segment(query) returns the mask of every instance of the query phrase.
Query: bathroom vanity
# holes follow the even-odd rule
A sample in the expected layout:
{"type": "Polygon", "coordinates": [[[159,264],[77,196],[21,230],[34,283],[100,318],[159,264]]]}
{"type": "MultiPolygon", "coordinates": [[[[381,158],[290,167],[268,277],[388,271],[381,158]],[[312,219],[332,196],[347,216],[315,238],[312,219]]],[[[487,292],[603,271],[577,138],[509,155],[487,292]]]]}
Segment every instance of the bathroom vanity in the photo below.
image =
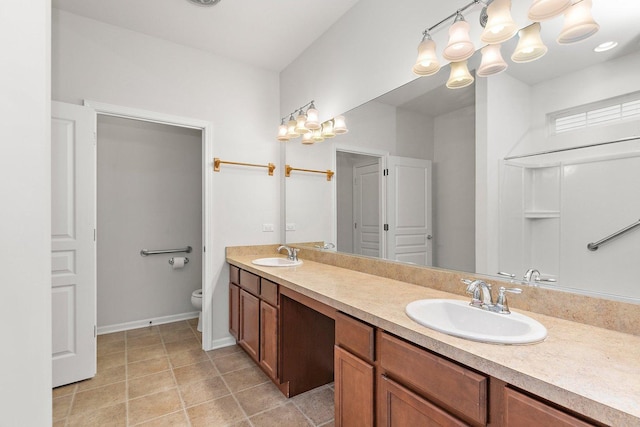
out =
{"type": "Polygon", "coordinates": [[[241,251],[227,251],[227,260],[230,265],[230,329],[240,344],[286,396],[292,396],[335,380],[336,424],[344,426],[371,425],[515,426],[544,425],[563,426],[640,425],[640,380],[632,372],[640,372],[640,337],[636,334],[618,332],[531,312],[524,312],[546,326],[550,334],[544,342],[519,347],[480,343],[443,334],[417,324],[406,316],[404,308],[411,301],[430,298],[464,299],[464,297],[423,286],[308,260],[298,267],[260,267],[250,262],[259,256],[241,251]]]}

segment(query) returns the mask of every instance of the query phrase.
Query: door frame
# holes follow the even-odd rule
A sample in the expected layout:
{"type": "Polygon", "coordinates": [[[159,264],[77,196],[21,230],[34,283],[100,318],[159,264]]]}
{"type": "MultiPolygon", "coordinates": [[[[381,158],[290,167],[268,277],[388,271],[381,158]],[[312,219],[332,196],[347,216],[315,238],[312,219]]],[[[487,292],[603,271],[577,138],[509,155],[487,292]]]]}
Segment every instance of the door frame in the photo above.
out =
{"type": "MultiPolygon", "coordinates": [[[[213,294],[213,264],[212,260],[213,248],[213,229],[208,225],[212,223],[213,203],[213,157],[213,123],[208,121],[116,105],[84,99],[84,105],[93,109],[97,115],[103,115],[167,125],[202,130],[202,222],[203,244],[203,263],[202,280],[203,302],[202,312],[203,334],[202,348],[208,350],[212,348],[211,332],[212,328],[211,309],[212,304],[208,297],[213,294]],[[205,252],[208,247],[210,252],[205,252]]],[[[97,137],[97,127],[94,131],[97,137]]]]}
{"type": "MultiPolygon", "coordinates": [[[[381,249],[380,254],[381,258],[385,259],[387,255],[386,250],[386,236],[384,230],[384,225],[386,222],[386,187],[384,179],[384,171],[387,167],[387,159],[389,155],[388,151],[337,143],[333,145],[332,160],[332,169],[337,172],[337,153],[341,152],[364,155],[379,158],[379,212],[380,224],[379,228],[381,249]]],[[[337,220],[338,216],[337,205],[337,178],[332,180],[332,239],[337,245],[337,220]]]]}

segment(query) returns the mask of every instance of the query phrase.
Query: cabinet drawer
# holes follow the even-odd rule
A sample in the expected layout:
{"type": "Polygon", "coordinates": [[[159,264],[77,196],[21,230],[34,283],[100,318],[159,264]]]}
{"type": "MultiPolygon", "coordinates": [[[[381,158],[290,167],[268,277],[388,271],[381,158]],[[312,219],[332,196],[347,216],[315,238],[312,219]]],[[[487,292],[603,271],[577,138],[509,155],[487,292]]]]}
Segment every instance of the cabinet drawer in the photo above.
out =
{"type": "Polygon", "coordinates": [[[260,295],[260,277],[244,270],[240,270],[240,279],[239,283],[241,287],[256,296],[260,295]]]}
{"type": "Polygon", "coordinates": [[[235,284],[238,285],[240,284],[240,279],[239,275],[240,270],[237,266],[230,265],[229,275],[230,277],[230,282],[235,284]]]}
{"type": "Polygon", "coordinates": [[[510,388],[505,388],[505,426],[518,427],[550,426],[559,427],[586,427],[595,425],[581,420],[565,412],[510,388]]]}
{"type": "Polygon", "coordinates": [[[473,371],[385,333],[380,333],[378,343],[380,364],[383,370],[387,372],[389,376],[408,386],[458,416],[476,425],[485,425],[487,421],[488,403],[488,378],[473,371]]]}
{"type": "Polygon", "coordinates": [[[352,353],[365,360],[372,363],[374,360],[374,328],[367,324],[346,315],[342,313],[338,312],[335,319],[335,332],[336,344],[341,347],[348,350],[352,353]]]}
{"type": "Polygon", "coordinates": [[[278,285],[275,283],[261,277],[261,284],[260,295],[263,300],[270,304],[274,306],[278,306],[278,285]]]}

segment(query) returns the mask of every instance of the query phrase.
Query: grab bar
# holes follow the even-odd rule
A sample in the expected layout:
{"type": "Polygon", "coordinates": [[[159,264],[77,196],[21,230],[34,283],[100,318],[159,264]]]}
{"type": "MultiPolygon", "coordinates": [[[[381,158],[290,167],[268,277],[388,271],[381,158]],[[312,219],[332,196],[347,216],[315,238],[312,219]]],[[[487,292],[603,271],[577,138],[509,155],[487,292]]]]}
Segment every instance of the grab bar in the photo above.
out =
{"type": "Polygon", "coordinates": [[[153,250],[143,249],[140,251],[140,255],[143,256],[159,254],[163,254],[174,253],[184,252],[188,253],[192,252],[192,247],[190,246],[185,247],[187,248],[172,249],[158,250],[153,250]]]}
{"type": "Polygon", "coordinates": [[[602,239],[598,241],[593,243],[589,243],[587,246],[588,250],[592,251],[596,251],[599,246],[635,228],[636,227],[640,226],[640,219],[638,221],[602,239]]]}

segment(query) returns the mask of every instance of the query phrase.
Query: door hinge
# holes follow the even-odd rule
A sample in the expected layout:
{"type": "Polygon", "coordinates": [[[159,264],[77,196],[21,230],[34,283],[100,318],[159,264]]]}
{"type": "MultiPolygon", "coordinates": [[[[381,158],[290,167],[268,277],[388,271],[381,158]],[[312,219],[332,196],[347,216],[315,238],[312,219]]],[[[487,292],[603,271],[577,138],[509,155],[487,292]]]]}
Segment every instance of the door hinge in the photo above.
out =
{"type": "Polygon", "coordinates": [[[355,222],[354,225],[354,229],[357,229],[357,222],[355,222]]]}
{"type": "Polygon", "coordinates": [[[383,172],[383,176],[388,176],[389,174],[389,169],[387,168],[388,169],[384,169],[383,172]]]}
{"type": "Polygon", "coordinates": [[[206,246],[203,246],[203,252],[206,252],[206,246]]]}
{"type": "Polygon", "coordinates": [[[384,231],[388,231],[389,230],[389,226],[388,224],[384,224],[384,231]]]}

